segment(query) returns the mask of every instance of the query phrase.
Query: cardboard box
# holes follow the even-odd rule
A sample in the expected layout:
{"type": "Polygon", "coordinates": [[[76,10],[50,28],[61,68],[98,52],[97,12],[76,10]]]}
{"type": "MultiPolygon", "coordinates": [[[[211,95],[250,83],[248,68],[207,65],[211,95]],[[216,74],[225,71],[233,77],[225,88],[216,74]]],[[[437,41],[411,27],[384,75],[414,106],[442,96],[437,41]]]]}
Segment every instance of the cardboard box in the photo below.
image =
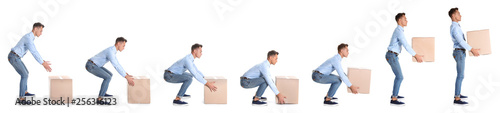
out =
{"type": "MultiPolygon", "coordinates": [[[[424,62],[434,62],[435,54],[435,38],[433,37],[413,37],[412,40],[412,47],[415,52],[420,55],[422,55],[424,56],[423,59],[424,62]]],[[[416,60],[413,56],[412,58],[413,62],[416,62],[416,60]]]]}
{"type": "MultiPolygon", "coordinates": [[[[298,104],[299,98],[299,79],[294,76],[276,76],[276,83],[275,83],[278,90],[281,94],[287,97],[285,100],[285,104],[298,104]]],[[[276,103],[278,103],[278,99],[276,97],[276,103]]]]}
{"type": "MultiPolygon", "coordinates": [[[[358,93],[363,94],[369,94],[370,92],[371,71],[372,70],[368,69],[350,68],[348,68],[348,72],[347,76],[352,85],[359,86],[358,93]]],[[[352,92],[348,87],[347,89],[348,93],[352,93],[352,92]]]]}
{"type": "MultiPolygon", "coordinates": [[[[481,30],[471,31],[467,32],[467,42],[472,48],[476,48],[480,49],[479,52],[480,55],[486,55],[491,54],[491,50],[490,37],[489,29],[484,29],[486,30],[481,30]]],[[[472,56],[474,55],[469,51],[469,55],[472,56]]]]}
{"type": "Polygon", "coordinates": [[[151,99],[150,98],[150,80],[148,77],[142,76],[135,76],[133,82],[134,80],[135,85],[133,86],[127,84],[128,94],[128,103],[135,104],[149,104],[151,99]]]}
{"type": "Polygon", "coordinates": [[[69,76],[49,76],[50,86],[50,99],[53,100],[58,100],[62,98],[67,103],[71,102],[72,98],[73,100],[72,80],[69,76]]]}
{"type": "Polygon", "coordinates": [[[205,80],[207,80],[207,82],[215,82],[214,84],[217,88],[218,89],[214,92],[211,92],[209,88],[208,87],[204,87],[204,103],[207,104],[227,104],[227,79],[221,76],[205,76],[205,80]]]}

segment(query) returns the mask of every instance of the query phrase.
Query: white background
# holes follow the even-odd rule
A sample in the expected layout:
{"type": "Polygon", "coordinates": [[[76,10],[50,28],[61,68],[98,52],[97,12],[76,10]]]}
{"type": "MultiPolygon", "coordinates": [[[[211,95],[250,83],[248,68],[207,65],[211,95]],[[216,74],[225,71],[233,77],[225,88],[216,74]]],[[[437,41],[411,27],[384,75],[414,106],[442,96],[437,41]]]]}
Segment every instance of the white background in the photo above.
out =
{"type": "Polygon", "coordinates": [[[446,112],[498,112],[499,101],[500,79],[497,67],[500,50],[498,37],[500,32],[497,2],[493,0],[401,0],[345,0],[341,1],[321,0],[198,0],[143,1],[119,0],[112,1],[90,0],[81,1],[35,0],[17,0],[15,1],[1,1],[0,6],[0,50],[5,59],[0,61],[2,76],[1,82],[2,90],[0,101],[1,111],[6,112],[180,112],[187,113],[214,112],[282,113],[325,112],[446,112]],[[34,59],[30,53],[26,54],[23,60],[29,70],[28,91],[37,94],[37,98],[49,97],[48,75],[70,75],[73,79],[73,97],[96,97],[102,80],[87,72],[84,67],[87,60],[104,49],[113,45],[116,37],[122,36],[129,40],[125,50],[117,54],[119,61],[128,73],[137,76],[151,76],[151,104],[127,104],[126,82],[114,69],[110,64],[105,65],[114,75],[107,93],[115,95],[119,102],[117,106],[14,106],[15,100],[18,94],[20,77],[6,59],[8,52],[24,34],[29,33],[34,22],[42,22],[46,26],[41,37],[35,39],[35,44],[44,59],[52,62],[53,72],[48,73],[34,59]],[[173,106],[172,101],[181,85],[168,83],[163,80],[163,73],[166,68],[190,52],[190,46],[195,43],[203,44],[203,57],[194,61],[198,68],[207,76],[225,76],[228,80],[228,105],[203,105],[203,85],[194,80],[187,92],[193,96],[187,101],[190,105],[186,107],[173,106]],[[388,43],[395,27],[394,15],[400,12],[405,12],[409,22],[405,30],[406,39],[411,43],[411,37],[436,37],[436,62],[416,63],[411,61],[411,56],[404,50],[399,57],[405,79],[402,84],[400,94],[406,97],[404,107],[395,107],[389,105],[394,75],[385,59],[388,43]],[[257,89],[242,89],[239,84],[239,77],[254,65],[265,60],[267,51],[274,49],[280,52],[278,64],[271,66],[272,76],[296,76],[300,79],[299,104],[293,105],[276,105],[271,90],[267,90],[263,96],[270,98],[266,107],[251,106],[251,99],[257,89]],[[329,85],[315,83],[311,79],[311,71],[337,53],[336,46],[341,43],[348,43],[351,54],[343,62],[343,68],[352,67],[372,69],[371,93],[355,95],[346,92],[346,87],[343,83],[335,96],[339,98],[340,105],[336,107],[323,106],[322,102],[329,85]],[[456,74],[455,62],[452,57],[452,43],[449,31],[451,21],[447,13],[452,7],[458,7],[463,17],[460,23],[464,32],[473,30],[490,29],[492,54],[478,57],[467,56],[462,93],[469,96],[470,105],[466,107],[456,106],[452,104],[456,74]]]}

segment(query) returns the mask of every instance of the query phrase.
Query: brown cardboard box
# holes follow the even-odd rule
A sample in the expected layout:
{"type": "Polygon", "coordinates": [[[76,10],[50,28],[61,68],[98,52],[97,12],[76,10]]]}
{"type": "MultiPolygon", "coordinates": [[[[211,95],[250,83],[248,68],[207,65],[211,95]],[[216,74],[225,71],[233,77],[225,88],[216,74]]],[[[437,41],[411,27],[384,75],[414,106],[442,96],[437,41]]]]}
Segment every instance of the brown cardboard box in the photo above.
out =
{"type": "MultiPolygon", "coordinates": [[[[489,29],[486,29],[484,30],[468,31],[467,34],[467,41],[469,45],[473,48],[477,48],[480,49],[479,52],[480,55],[486,55],[491,54],[491,50],[490,37],[489,29]]],[[[473,55],[470,51],[469,54],[470,56],[474,56],[473,55]]]]}
{"type": "MultiPolygon", "coordinates": [[[[348,68],[348,75],[347,73],[348,78],[352,85],[359,86],[358,93],[365,94],[369,94],[370,90],[371,71],[372,70],[368,69],[350,68],[348,68]]],[[[347,87],[348,93],[352,93],[350,89],[348,88],[347,87]]]]}
{"type": "MultiPolygon", "coordinates": [[[[433,37],[413,37],[412,40],[412,47],[413,49],[417,54],[425,56],[423,58],[424,63],[425,62],[434,62],[435,50],[435,38],[433,37]]],[[[413,62],[416,62],[416,60],[413,56],[412,58],[413,62]]]]}
{"type": "MultiPolygon", "coordinates": [[[[285,104],[298,104],[299,98],[299,79],[294,76],[276,76],[276,86],[279,92],[286,97],[285,102],[285,104]]],[[[278,103],[278,99],[276,97],[276,103],[278,103]]]]}
{"type": "Polygon", "coordinates": [[[205,76],[205,80],[207,80],[207,82],[215,82],[214,84],[217,88],[218,89],[214,92],[211,92],[209,88],[208,87],[204,87],[204,103],[207,104],[227,104],[227,79],[222,76],[205,76]]]}
{"type": "Polygon", "coordinates": [[[66,103],[71,102],[73,94],[72,86],[72,79],[68,76],[49,76],[50,86],[50,99],[53,100],[58,100],[62,98],[66,103]]]}
{"type": "Polygon", "coordinates": [[[128,103],[135,104],[149,104],[151,99],[150,98],[150,80],[148,77],[142,76],[135,76],[133,82],[134,80],[135,85],[133,86],[127,84],[128,94],[128,103]]]}

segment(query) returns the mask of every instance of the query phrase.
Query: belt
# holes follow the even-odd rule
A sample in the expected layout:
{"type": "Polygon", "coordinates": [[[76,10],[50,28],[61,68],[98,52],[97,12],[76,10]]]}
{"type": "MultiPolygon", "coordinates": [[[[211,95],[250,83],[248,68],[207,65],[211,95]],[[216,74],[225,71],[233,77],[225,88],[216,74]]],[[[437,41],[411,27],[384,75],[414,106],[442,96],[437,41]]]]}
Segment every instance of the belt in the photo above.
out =
{"type": "Polygon", "coordinates": [[[12,51],[9,52],[12,53],[18,57],[20,57],[18,54],[12,51]]]}
{"type": "Polygon", "coordinates": [[[398,53],[394,52],[395,51],[388,50],[388,52],[396,54],[398,57],[398,53]]]}
{"type": "Polygon", "coordinates": [[[172,74],[174,73],[168,70],[166,70],[164,71],[172,74]]]}
{"type": "Polygon", "coordinates": [[[322,73],[316,70],[313,70],[313,73],[317,73],[322,74],[322,73]]]}
{"type": "Polygon", "coordinates": [[[248,79],[250,78],[244,77],[240,77],[240,79],[248,79]]]}
{"type": "Polygon", "coordinates": [[[96,65],[93,61],[89,59],[88,61],[95,65],[96,65]]]}
{"type": "Polygon", "coordinates": [[[465,49],[459,48],[455,48],[455,50],[459,50],[466,51],[465,49]]]}

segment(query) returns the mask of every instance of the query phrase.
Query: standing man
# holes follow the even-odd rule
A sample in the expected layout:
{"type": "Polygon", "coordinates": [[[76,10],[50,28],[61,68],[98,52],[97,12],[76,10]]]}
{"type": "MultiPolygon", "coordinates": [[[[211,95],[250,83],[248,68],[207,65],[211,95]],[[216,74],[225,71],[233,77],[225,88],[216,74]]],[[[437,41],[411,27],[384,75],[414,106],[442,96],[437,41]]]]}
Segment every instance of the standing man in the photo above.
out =
{"type": "Polygon", "coordinates": [[[271,64],[274,65],[277,63],[278,55],[279,53],[274,50],[272,50],[268,52],[267,56],[267,60],[261,63],[256,65],[249,70],[241,77],[240,78],[240,85],[244,88],[253,88],[258,86],[259,87],[254,97],[253,98],[252,104],[255,105],[267,105],[267,102],[263,102],[267,100],[267,98],[262,96],[268,85],[275,94],[278,99],[278,103],[280,104],[284,104],[284,100],[286,97],[278,91],[277,87],[273,81],[270,76],[271,76],[269,69],[271,64]]]}
{"type": "Polygon", "coordinates": [[[164,78],[165,80],[170,83],[183,83],[176,97],[173,102],[174,105],[186,105],[189,103],[182,101],[181,102],[181,98],[186,97],[190,97],[190,95],[185,94],[186,91],[190,85],[193,77],[212,91],[216,91],[217,87],[213,84],[216,82],[208,82],[204,79],[204,75],[200,72],[194,64],[194,59],[196,58],[200,58],[202,55],[202,45],[197,43],[191,46],[191,54],[186,55],[185,57],[181,59],[174,63],[171,67],[166,70],[165,69],[164,78]],[[190,73],[187,73],[186,70],[189,70],[190,73]]]}
{"type": "Polygon", "coordinates": [[[450,32],[454,46],[453,56],[456,62],[457,74],[455,86],[454,104],[461,105],[467,105],[468,103],[469,102],[462,101],[461,98],[469,98],[466,96],[461,95],[461,87],[464,76],[464,74],[466,51],[467,50],[472,52],[474,56],[479,56],[479,49],[477,49],[473,48],[466,43],[464,34],[461,29],[461,26],[457,23],[461,21],[461,17],[460,13],[457,8],[451,8],[449,12],[448,13],[452,21],[452,23],[450,27],[450,32]]]}
{"type": "Polygon", "coordinates": [[[331,84],[331,85],[324,100],[324,104],[327,105],[335,105],[339,104],[330,100],[338,99],[332,96],[336,95],[335,94],[338,88],[342,82],[343,81],[354,94],[357,94],[358,92],[359,87],[352,85],[342,69],[341,62],[342,58],[343,58],[347,57],[349,53],[348,46],[348,45],[343,43],[338,46],[338,54],[329,59],[319,66],[317,69],[313,70],[312,77],[313,81],[324,84],[331,84]],[[331,73],[336,70],[337,70],[338,75],[332,74],[331,73]]]}
{"type": "Polygon", "coordinates": [[[401,83],[403,79],[403,76],[399,61],[398,55],[401,53],[401,46],[405,46],[404,47],[408,53],[409,53],[420,63],[422,62],[423,56],[416,54],[415,52],[407,42],[405,37],[404,35],[404,31],[403,27],[407,26],[407,22],[408,22],[406,18],[405,13],[398,13],[395,18],[396,21],[398,25],[394,31],[388,48],[388,52],[386,54],[386,59],[390,66],[391,66],[392,70],[396,77],[395,77],[392,96],[391,97],[391,102],[390,100],[391,105],[404,105],[405,103],[397,100],[405,97],[398,95],[401,83]]]}
{"type": "Polygon", "coordinates": [[[88,60],[85,66],[87,71],[96,76],[103,79],[99,93],[97,101],[98,104],[109,104],[109,102],[102,101],[103,97],[111,97],[112,95],[106,93],[111,79],[112,78],[112,74],[110,71],[103,67],[107,62],[111,62],[111,63],[119,74],[127,80],[129,85],[134,86],[133,77],[132,79],[133,76],[125,72],[125,71],[119,63],[116,57],[117,50],[118,51],[123,51],[125,47],[127,41],[126,39],[122,37],[118,37],[115,42],[115,45],[107,48],[93,57],[88,60]]]}
{"type": "Polygon", "coordinates": [[[27,81],[29,73],[21,58],[23,58],[27,51],[30,51],[33,56],[37,62],[43,66],[46,70],[46,71],[51,72],[51,66],[50,68],[51,63],[42,59],[35,46],[34,43],[35,36],[38,37],[41,35],[44,27],[44,25],[38,22],[34,24],[31,32],[23,36],[16,45],[11,50],[8,56],[8,60],[10,63],[21,77],[20,84],[19,89],[20,87],[19,94],[19,101],[25,103],[26,101],[25,96],[33,96],[36,94],[29,93],[27,90],[27,81]]]}

